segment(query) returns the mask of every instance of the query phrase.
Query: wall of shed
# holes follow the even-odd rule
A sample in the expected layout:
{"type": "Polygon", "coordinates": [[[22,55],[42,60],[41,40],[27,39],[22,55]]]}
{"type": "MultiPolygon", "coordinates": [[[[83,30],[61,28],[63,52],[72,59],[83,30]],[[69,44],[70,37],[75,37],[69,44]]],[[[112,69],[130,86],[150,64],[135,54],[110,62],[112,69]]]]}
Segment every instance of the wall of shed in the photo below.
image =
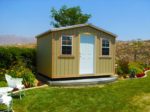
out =
{"type": "Polygon", "coordinates": [[[53,78],[73,77],[77,77],[99,75],[113,75],[114,73],[115,55],[115,37],[112,36],[103,32],[90,27],[91,26],[87,26],[83,27],[59,31],[56,31],[52,33],[53,41],[52,40],[53,46],[53,52],[52,75],[53,78]],[[89,33],[95,35],[96,51],[96,57],[95,61],[96,61],[95,65],[96,69],[96,73],[92,75],[81,75],[80,76],[79,71],[80,49],[80,34],[82,34],[83,33],[89,33]],[[73,35],[73,57],[61,57],[61,35],[73,35]],[[101,42],[103,37],[109,38],[111,43],[111,51],[110,49],[111,54],[110,57],[102,57],[101,54],[101,42]]]}
{"type": "Polygon", "coordinates": [[[78,69],[79,61],[78,57],[79,53],[78,48],[79,44],[78,35],[76,35],[73,34],[77,33],[75,31],[77,30],[64,30],[66,31],[62,31],[54,32],[52,33],[53,39],[53,67],[52,71],[53,71],[52,75],[54,75],[51,77],[59,77],[57,78],[62,77],[77,76],[78,74],[78,69]],[[71,57],[62,57],[61,54],[61,36],[64,35],[74,35],[73,42],[73,53],[71,57]]]}
{"type": "Polygon", "coordinates": [[[37,38],[37,69],[38,73],[40,73],[49,77],[51,77],[52,71],[52,40],[50,32],[49,34],[46,34],[42,36],[37,38]]]}
{"type": "Polygon", "coordinates": [[[96,56],[97,54],[96,61],[97,59],[96,63],[97,61],[96,66],[97,67],[96,70],[97,74],[106,75],[111,75],[115,74],[115,38],[112,36],[105,33],[101,32],[97,39],[97,52],[96,56]],[[110,56],[106,57],[102,56],[102,38],[108,38],[110,41],[110,56]]]}

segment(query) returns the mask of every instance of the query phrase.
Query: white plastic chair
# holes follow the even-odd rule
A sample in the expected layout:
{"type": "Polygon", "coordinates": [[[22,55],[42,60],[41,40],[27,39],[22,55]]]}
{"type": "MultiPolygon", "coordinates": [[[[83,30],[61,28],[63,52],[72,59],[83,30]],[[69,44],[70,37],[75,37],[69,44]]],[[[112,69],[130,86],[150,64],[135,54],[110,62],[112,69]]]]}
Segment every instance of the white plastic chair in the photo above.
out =
{"type": "Polygon", "coordinates": [[[14,87],[17,88],[19,90],[20,98],[21,99],[23,98],[21,96],[22,90],[24,87],[23,83],[22,85],[23,78],[12,78],[12,79],[14,82],[16,86],[14,87]]]}
{"type": "Polygon", "coordinates": [[[15,90],[15,88],[19,90],[20,98],[21,99],[22,99],[21,94],[22,90],[24,87],[23,83],[22,85],[23,78],[12,78],[10,75],[6,74],[5,75],[5,76],[8,86],[14,88],[15,90]]]}
{"type": "Polygon", "coordinates": [[[5,78],[9,87],[16,88],[16,84],[15,83],[13,79],[12,81],[12,77],[10,75],[6,74],[5,73],[5,78]]]}
{"type": "Polygon", "coordinates": [[[7,111],[10,112],[8,111],[12,110],[12,97],[7,95],[7,93],[3,94],[0,94],[0,104],[5,104],[7,107],[7,111]]]}

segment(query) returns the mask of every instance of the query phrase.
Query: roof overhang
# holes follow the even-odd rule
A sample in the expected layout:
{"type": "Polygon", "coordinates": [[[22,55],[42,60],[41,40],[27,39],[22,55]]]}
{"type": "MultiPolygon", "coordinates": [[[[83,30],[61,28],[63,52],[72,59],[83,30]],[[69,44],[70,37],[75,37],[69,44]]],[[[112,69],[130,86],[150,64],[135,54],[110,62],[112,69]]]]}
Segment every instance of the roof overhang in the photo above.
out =
{"type": "Polygon", "coordinates": [[[36,38],[37,38],[43,35],[48,33],[57,31],[70,29],[75,28],[87,26],[89,26],[95,29],[102,31],[115,37],[117,37],[117,35],[113,33],[103,29],[104,28],[100,28],[92,24],[87,23],[85,24],[81,24],[69,26],[64,27],[56,28],[51,29],[36,36],[36,38]]]}

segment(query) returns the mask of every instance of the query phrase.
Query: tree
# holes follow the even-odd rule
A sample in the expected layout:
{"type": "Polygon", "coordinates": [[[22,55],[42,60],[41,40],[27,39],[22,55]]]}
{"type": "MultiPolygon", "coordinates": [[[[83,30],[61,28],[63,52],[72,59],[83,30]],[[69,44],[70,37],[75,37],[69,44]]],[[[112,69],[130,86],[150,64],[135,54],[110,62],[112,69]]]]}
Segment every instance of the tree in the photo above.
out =
{"type": "Polygon", "coordinates": [[[63,5],[65,6],[61,6],[63,7],[58,10],[58,11],[54,8],[51,9],[51,16],[53,20],[52,19],[51,24],[55,27],[67,26],[71,25],[80,24],[86,23],[91,16],[90,14],[83,14],[79,6],[75,7],[67,8],[67,6],[63,5]]]}

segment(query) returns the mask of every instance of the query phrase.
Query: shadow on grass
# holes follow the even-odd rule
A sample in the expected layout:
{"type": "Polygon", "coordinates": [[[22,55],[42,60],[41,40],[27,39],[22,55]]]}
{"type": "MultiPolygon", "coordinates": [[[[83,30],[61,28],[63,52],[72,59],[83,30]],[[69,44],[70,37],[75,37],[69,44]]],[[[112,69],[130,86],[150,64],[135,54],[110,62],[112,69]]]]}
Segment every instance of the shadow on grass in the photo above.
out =
{"type": "MultiPolygon", "coordinates": [[[[13,99],[20,99],[20,94],[18,93],[13,94],[11,95],[13,99]]],[[[26,95],[22,93],[21,96],[22,97],[24,97],[26,95]]]]}

